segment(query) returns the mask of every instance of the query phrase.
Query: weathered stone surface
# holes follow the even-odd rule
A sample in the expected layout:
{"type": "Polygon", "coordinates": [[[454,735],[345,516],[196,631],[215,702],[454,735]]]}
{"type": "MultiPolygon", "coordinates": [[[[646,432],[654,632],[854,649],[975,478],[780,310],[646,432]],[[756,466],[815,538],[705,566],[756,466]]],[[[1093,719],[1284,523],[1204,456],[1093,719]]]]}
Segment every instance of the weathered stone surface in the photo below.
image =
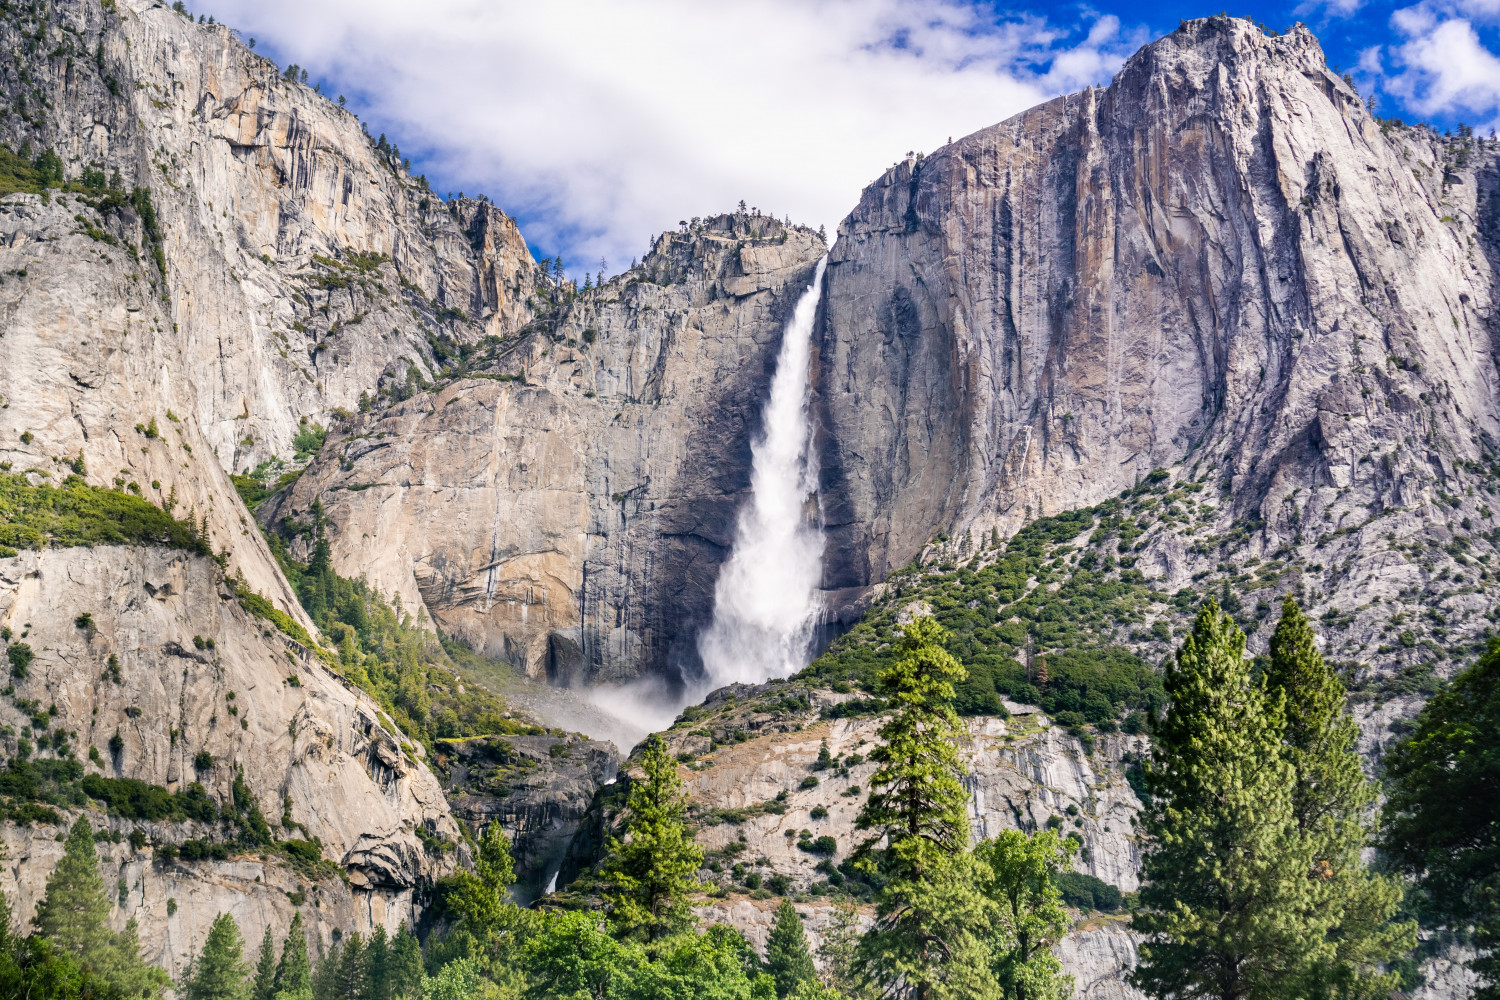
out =
{"type": "MultiPolygon", "coordinates": [[[[0,562],[0,623],[29,644],[36,655],[25,678],[14,678],[15,696],[0,702],[0,751],[13,757],[29,720],[17,703],[26,700],[58,709],[50,724],[69,732],[86,772],[139,779],[177,792],[198,781],[218,804],[231,802],[233,777],[239,771],[269,823],[291,817],[283,836],[320,839],[325,856],[348,872],[350,886],[324,887],[345,902],[329,914],[330,927],[377,917],[393,927],[413,914],[412,892],[452,869],[453,856],[429,854],[415,830],[451,841],[460,835],[436,778],[403,745],[405,737],[388,728],[376,706],[332,675],[297,645],[283,642],[267,623],[246,613],[223,585],[218,567],[205,558],[158,548],[98,547],[26,552],[0,562]],[[197,768],[194,757],[205,750],[214,761],[207,770],[197,768]],[[112,681],[107,663],[115,655],[121,680],[112,681]],[[74,619],[87,611],[94,627],[81,629],[74,619]],[[117,757],[108,746],[116,732],[124,744],[117,757]]],[[[246,883],[244,862],[148,868],[152,852],[132,853],[128,844],[112,848],[131,885],[143,878],[139,907],[163,906],[168,895],[196,908],[177,923],[143,922],[144,947],[161,961],[181,962],[193,936],[169,935],[169,927],[204,929],[218,909],[248,909],[290,919],[290,904],[246,883]]],[[[6,824],[0,834],[18,847],[7,855],[5,892],[23,920],[38,901],[60,845],[47,827],[28,832],[6,824]]],[[[217,830],[199,825],[100,820],[93,822],[126,832],[139,827],[151,843],[220,836],[217,830]]],[[[278,884],[295,884],[290,875],[277,877],[278,884]]]]}
{"type": "Polygon", "coordinates": [[[517,879],[514,895],[525,903],[549,891],[599,788],[616,776],[620,756],[612,744],[572,737],[539,735],[531,736],[480,737],[442,741],[434,764],[455,815],[477,832],[498,821],[511,841],[517,879]]]}
{"type": "MultiPolygon", "coordinates": [[[[1030,516],[1091,504],[1131,486],[1155,467],[1210,468],[1225,490],[1220,531],[1239,518],[1263,522],[1255,556],[1291,546],[1294,560],[1328,569],[1321,588],[1340,607],[1367,604],[1365,585],[1396,557],[1374,537],[1391,530],[1445,544],[1450,518],[1492,527],[1484,468],[1500,435],[1495,300],[1495,204],[1476,195],[1495,186],[1495,144],[1445,141],[1429,130],[1381,128],[1350,88],[1327,69],[1316,41],[1304,27],[1271,38],[1247,21],[1219,17],[1190,22],[1131,57],[1109,86],[1058,99],[886,172],[842,224],[829,266],[816,381],[823,516],[829,532],[824,585],[832,590],[870,586],[913,557],[936,533],[1008,532],[1030,516]],[[1404,507],[1410,527],[1379,521],[1332,552],[1315,550],[1318,536],[1404,507]]],[[[1175,589],[1216,560],[1178,548],[1141,559],[1147,576],[1175,589]]]]}
{"type": "MultiPolygon", "coordinates": [[[[133,917],[137,922],[143,957],[179,979],[188,967],[189,955],[201,951],[211,923],[222,912],[230,913],[238,923],[252,961],[266,926],[283,936],[296,911],[302,914],[312,956],[328,952],[335,932],[366,934],[377,925],[394,934],[403,924],[414,925],[421,911],[411,889],[363,889],[332,878],[308,884],[277,856],[249,854],[226,862],[164,863],[154,861],[150,850],[134,853],[128,843],[114,844],[100,840],[96,845],[101,871],[112,905],[108,921],[118,931],[133,917]],[[116,888],[122,879],[126,885],[122,899],[116,888]],[[293,893],[302,893],[303,904],[297,905],[293,893]]],[[[65,848],[50,826],[19,828],[6,824],[0,831],[0,843],[6,850],[0,883],[19,926],[24,927],[42,893],[33,873],[52,871],[65,848]]],[[[131,824],[90,813],[96,831],[111,829],[128,834],[131,824]]]]}
{"type": "Polygon", "coordinates": [[[735,512],[749,484],[750,445],[786,318],[825,249],[816,234],[763,217],[738,215],[710,219],[690,233],[664,234],[639,268],[579,295],[553,317],[505,347],[480,379],[462,381],[360,419],[334,438],[288,494],[262,509],[265,521],[301,516],[319,499],[329,519],[334,565],[428,610],[451,635],[562,685],[644,674],[693,677],[698,669],[696,635],[712,611],[713,582],[733,536],[735,512]]]}

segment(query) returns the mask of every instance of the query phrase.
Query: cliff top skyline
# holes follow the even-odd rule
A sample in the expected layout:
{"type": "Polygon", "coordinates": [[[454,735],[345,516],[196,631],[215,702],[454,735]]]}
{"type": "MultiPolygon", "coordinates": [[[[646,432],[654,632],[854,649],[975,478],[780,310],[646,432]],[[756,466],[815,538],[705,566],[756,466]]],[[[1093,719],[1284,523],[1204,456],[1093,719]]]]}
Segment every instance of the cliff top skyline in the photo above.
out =
{"type": "MultiPolygon", "coordinates": [[[[908,150],[927,152],[1055,96],[1107,82],[1131,53],[1190,18],[1220,13],[1191,3],[1046,4],[1009,8],[960,0],[835,0],[810,4],[765,0],[709,5],[650,0],[628,5],[591,2],[473,5],[444,0],[433,4],[195,0],[187,9],[198,17],[217,15],[284,67],[295,62],[330,98],[344,97],[375,134],[387,133],[439,193],[483,193],[516,218],[536,255],[562,255],[572,275],[623,271],[663,227],[739,203],[833,231],[868,182],[908,150]]],[[[1335,71],[1348,73],[1379,114],[1450,128],[1464,121],[1484,135],[1500,120],[1500,3],[1491,0],[1258,0],[1229,12],[1281,32],[1302,21],[1318,36],[1335,71]]]]}

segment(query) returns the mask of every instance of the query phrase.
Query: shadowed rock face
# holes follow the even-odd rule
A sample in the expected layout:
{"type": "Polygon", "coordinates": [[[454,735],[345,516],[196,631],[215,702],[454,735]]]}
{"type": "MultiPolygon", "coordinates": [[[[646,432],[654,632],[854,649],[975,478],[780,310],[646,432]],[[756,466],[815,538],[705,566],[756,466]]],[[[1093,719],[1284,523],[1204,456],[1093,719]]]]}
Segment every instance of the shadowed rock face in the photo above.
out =
{"type": "Polygon", "coordinates": [[[1373,510],[1418,502],[1432,484],[1458,496],[1472,483],[1464,463],[1482,458],[1497,434],[1493,252],[1472,240],[1476,186],[1492,182],[1496,152],[1484,144],[1461,157],[1432,132],[1381,128],[1347,85],[1327,71],[1320,48],[1305,28],[1270,38],[1246,21],[1213,18],[1191,22],[1133,56],[1109,87],[1055,100],[937,151],[896,165],[868,189],[842,226],[830,263],[816,379],[828,589],[863,588],[909,560],[938,532],[1008,532],[1027,517],[1095,503],[1178,461],[1217,465],[1239,513],[1257,516],[1288,537],[1283,499],[1294,490],[1349,489],[1348,502],[1373,510]],[[1379,445],[1409,437],[1415,442],[1386,469],[1359,462],[1379,445]]]}
{"type": "Polygon", "coordinates": [[[515,894],[526,903],[543,894],[564,863],[566,852],[580,828],[599,788],[615,777],[620,757],[612,744],[542,735],[536,736],[480,737],[442,742],[436,765],[455,815],[479,831],[498,820],[510,837],[517,878],[515,894]]]}

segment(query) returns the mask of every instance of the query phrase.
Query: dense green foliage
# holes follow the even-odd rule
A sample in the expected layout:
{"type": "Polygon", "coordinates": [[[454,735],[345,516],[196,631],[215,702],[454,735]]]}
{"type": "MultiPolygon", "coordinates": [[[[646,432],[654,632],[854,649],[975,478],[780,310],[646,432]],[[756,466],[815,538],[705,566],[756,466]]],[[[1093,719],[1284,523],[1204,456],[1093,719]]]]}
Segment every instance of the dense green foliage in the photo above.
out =
{"type": "Polygon", "coordinates": [[[1029,836],[1019,831],[1005,831],[975,847],[980,890],[991,905],[993,916],[988,923],[992,968],[1002,996],[1012,1000],[1067,1000],[1073,994],[1073,978],[1065,973],[1051,949],[1069,929],[1070,923],[1057,880],[1068,872],[1077,842],[1059,837],[1053,830],[1041,830],[1029,836]]]}
{"type": "Polygon", "coordinates": [[[1152,753],[1145,772],[1152,799],[1142,816],[1147,841],[1135,928],[1149,936],[1133,978],[1139,988],[1156,997],[1214,997],[1227,1000],[1280,995],[1290,971],[1310,956],[1311,851],[1296,837],[1291,795],[1293,772],[1280,751],[1283,712],[1281,695],[1269,698],[1252,680],[1241,631],[1210,600],[1168,669],[1165,684],[1171,705],[1154,730],[1152,753]]]}
{"type": "Polygon", "coordinates": [[[8,147],[0,145],[0,196],[20,192],[39,193],[62,185],[62,162],[55,152],[47,150],[33,158],[12,152],[8,147]]]}
{"type": "Polygon", "coordinates": [[[135,921],[131,919],[120,933],[112,933],[108,926],[109,905],[94,846],[94,834],[87,820],[80,816],[67,838],[64,855],[48,881],[46,891],[32,919],[37,935],[89,978],[98,980],[102,991],[122,998],[158,996],[169,982],[162,970],[148,965],[140,958],[135,921]]]}
{"type": "Polygon", "coordinates": [[[880,766],[870,780],[871,789],[856,826],[874,834],[860,849],[865,865],[886,879],[876,896],[877,922],[859,943],[858,959],[861,976],[883,995],[909,996],[929,1000],[994,996],[996,987],[980,941],[985,918],[983,899],[975,888],[974,867],[968,851],[967,793],[959,779],[966,773],[957,752],[958,719],[953,710],[954,683],[964,678],[964,667],[943,649],[944,631],[931,617],[920,617],[903,629],[897,648],[899,659],[880,674],[877,690],[895,709],[880,731],[881,744],[870,756],[880,766]]]}
{"type": "Polygon", "coordinates": [[[1293,993],[1309,1000],[1337,997],[1347,1000],[1370,1000],[1388,995],[1400,985],[1397,976],[1382,969],[1387,962],[1411,950],[1416,941],[1414,923],[1393,920],[1403,895],[1395,879],[1368,871],[1361,856],[1372,840],[1368,816],[1377,794],[1364,775],[1357,751],[1358,725],[1346,711],[1346,692],[1340,679],[1319,653],[1311,625],[1294,599],[1288,595],[1271,641],[1264,677],[1267,696],[1281,700],[1283,721],[1281,749],[1294,774],[1291,801],[1297,836],[1308,844],[1314,868],[1310,913],[1314,950],[1301,969],[1292,972],[1293,993]]]}
{"type": "Polygon", "coordinates": [[[806,940],[801,918],[789,900],[783,899],[776,912],[776,920],[768,937],[766,958],[764,963],[766,972],[774,980],[777,997],[785,998],[793,994],[802,983],[816,980],[816,968],[806,940]]]}
{"type": "Polygon", "coordinates": [[[1382,967],[1412,948],[1414,927],[1392,920],[1401,896],[1397,885],[1365,870],[1360,854],[1370,841],[1365,816],[1373,795],[1361,774],[1342,686],[1317,652],[1311,628],[1294,601],[1287,599],[1261,682],[1255,682],[1244,654],[1244,634],[1210,600],[1166,673],[1169,708],[1153,731],[1153,746],[1145,777],[1151,800],[1142,816],[1147,840],[1135,927],[1149,936],[1133,981],[1158,997],[1217,997],[1371,998],[1388,994],[1397,980],[1382,967]]]}
{"type": "Polygon", "coordinates": [[[658,733],[649,737],[640,761],[645,780],[631,782],[626,809],[626,832],[624,838],[610,839],[607,859],[600,872],[605,882],[611,925],[619,936],[654,941],[685,930],[692,924],[686,894],[696,888],[695,874],[705,857],[685,825],[686,799],[676,765],[658,733]]]}
{"type": "Polygon", "coordinates": [[[227,913],[220,913],[212,923],[202,951],[191,964],[182,990],[183,1000],[249,1000],[250,982],[246,979],[249,970],[243,960],[243,940],[237,925],[227,913]]]}
{"type": "Polygon", "coordinates": [[[159,507],[125,492],[90,486],[79,476],[70,474],[59,488],[46,483],[31,486],[25,474],[0,473],[0,557],[14,555],[17,549],[51,546],[158,544],[206,555],[210,551],[194,523],[178,520],[159,507]]]}
{"type": "Polygon", "coordinates": [[[1384,763],[1387,782],[1384,847],[1396,864],[1419,881],[1427,913],[1433,920],[1461,932],[1472,929],[1474,943],[1482,952],[1472,965],[1483,981],[1475,996],[1490,1000],[1500,995],[1500,798],[1495,794],[1500,785],[1500,640],[1492,640],[1487,653],[1473,666],[1459,674],[1423,708],[1410,735],[1387,753],[1384,763]]]}
{"type": "Polygon", "coordinates": [[[894,661],[898,613],[913,602],[924,602],[945,630],[944,648],[965,664],[966,676],[955,684],[955,708],[961,715],[1004,714],[1001,698],[1039,705],[1066,725],[1094,724],[1109,727],[1131,711],[1158,712],[1163,700],[1159,672],[1116,642],[1117,627],[1142,624],[1175,608],[1174,598],[1151,591],[1133,571],[1116,572],[1115,556],[1099,556],[1103,550],[1129,546],[1140,532],[1135,523],[1122,515],[1122,499],[1031,522],[1001,548],[995,544],[980,547],[964,565],[910,566],[892,575],[888,594],[860,623],[830,646],[801,676],[874,690],[876,677],[894,661]],[[1070,544],[1092,528],[1091,540],[1081,547],[1070,544]]]}

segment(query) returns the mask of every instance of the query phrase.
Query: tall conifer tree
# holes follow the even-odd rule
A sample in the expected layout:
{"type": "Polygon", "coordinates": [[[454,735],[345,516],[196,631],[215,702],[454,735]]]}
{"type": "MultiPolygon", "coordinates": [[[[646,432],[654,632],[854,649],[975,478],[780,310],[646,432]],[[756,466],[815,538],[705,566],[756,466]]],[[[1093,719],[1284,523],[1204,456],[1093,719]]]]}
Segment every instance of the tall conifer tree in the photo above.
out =
{"type": "Polygon", "coordinates": [[[252,985],[246,979],[248,969],[243,960],[243,941],[236,923],[228,913],[221,913],[212,922],[200,956],[194,964],[191,974],[184,986],[183,996],[188,1000],[249,1000],[252,985]]]}
{"type": "Polygon", "coordinates": [[[943,649],[944,629],[932,618],[923,616],[907,624],[896,646],[901,658],[879,675],[879,691],[891,701],[895,712],[880,730],[881,745],[870,755],[880,766],[870,780],[871,792],[856,825],[876,835],[861,847],[862,864],[879,871],[887,880],[877,897],[877,921],[859,943],[858,964],[861,974],[881,995],[929,1000],[978,1000],[996,995],[997,988],[977,932],[986,919],[986,903],[974,887],[974,868],[968,852],[967,793],[960,780],[966,771],[958,756],[959,721],[952,707],[954,684],[967,676],[963,666],[943,649]]]}
{"type": "Polygon", "coordinates": [[[169,982],[164,972],[144,962],[140,957],[135,920],[131,919],[120,935],[111,934],[106,923],[110,906],[99,870],[92,829],[85,816],[80,816],[69,832],[62,860],[47,881],[46,891],[32,920],[38,934],[121,997],[157,996],[169,982]]]}
{"type": "Polygon", "coordinates": [[[414,934],[404,924],[391,942],[386,981],[389,997],[416,1000],[420,998],[424,971],[421,947],[414,934]]]}
{"type": "Polygon", "coordinates": [[[1308,914],[1313,899],[1310,850],[1300,835],[1292,802],[1293,772],[1282,750],[1283,713],[1280,693],[1269,697],[1252,681],[1243,632],[1209,599],[1166,672],[1164,684],[1170,704],[1164,718],[1154,727],[1152,754],[1145,773],[1152,800],[1143,813],[1146,844],[1135,929],[1147,935],[1133,982],[1147,993],[1160,998],[1238,1000],[1278,996],[1286,988],[1290,970],[1302,969],[1318,927],[1308,914]]]}
{"type": "Polygon", "coordinates": [[[276,971],[274,1000],[311,1000],[312,994],[311,971],[303,922],[300,913],[295,914],[288,930],[276,971]]]}
{"type": "Polygon", "coordinates": [[[252,987],[252,1000],[273,1000],[276,988],[275,984],[276,978],[277,958],[269,923],[264,930],[252,987]]]}
{"type": "Polygon", "coordinates": [[[39,934],[49,939],[61,950],[72,955],[86,966],[99,964],[114,944],[107,923],[109,904],[99,870],[92,830],[86,817],[80,816],[71,829],[65,844],[64,855],[47,881],[44,897],[38,906],[32,922],[39,934]]]}
{"type": "Polygon", "coordinates": [[[703,862],[703,850],[695,843],[685,824],[686,800],[676,766],[659,734],[649,737],[641,762],[645,775],[644,780],[632,782],[627,803],[626,836],[623,841],[611,837],[601,873],[610,886],[605,895],[611,907],[610,922],[620,936],[655,940],[691,927],[691,916],[685,896],[698,885],[694,875],[703,862]]]}
{"type": "Polygon", "coordinates": [[[816,968],[806,940],[801,918],[790,901],[783,898],[777,909],[776,920],[768,937],[765,968],[775,982],[777,997],[785,998],[792,994],[803,980],[816,980],[816,968]]]}
{"type": "Polygon", "coordinates": [[[1415,924],[1392,920],[1403,894],[1396,880],[1370,873],[1360,856],[1372,838],[1370,811],[1376,793],[1363,774],[1357,751],[1358,725],[1346,711],[1346,691],[1341,681],[1318,652],[1312,626],[1291,595],[1284,598],[1282,616],[1271,639],[1265,681],[1269,695],[1280,695],[1284,708],[1283,748],[1293,772],[1292,807],[1297,827],[1312,855],[1310,930],[1321,928],[1321,946],[1309,954],[1304,970],[1293,976],[1286,995],[1315,1000],[1334,998],[1365,1000],[1387,995],[1397,984],[1396,974],[1381,972],[1379,966],[1409,951],[1415,945],[1415,924]]]}

